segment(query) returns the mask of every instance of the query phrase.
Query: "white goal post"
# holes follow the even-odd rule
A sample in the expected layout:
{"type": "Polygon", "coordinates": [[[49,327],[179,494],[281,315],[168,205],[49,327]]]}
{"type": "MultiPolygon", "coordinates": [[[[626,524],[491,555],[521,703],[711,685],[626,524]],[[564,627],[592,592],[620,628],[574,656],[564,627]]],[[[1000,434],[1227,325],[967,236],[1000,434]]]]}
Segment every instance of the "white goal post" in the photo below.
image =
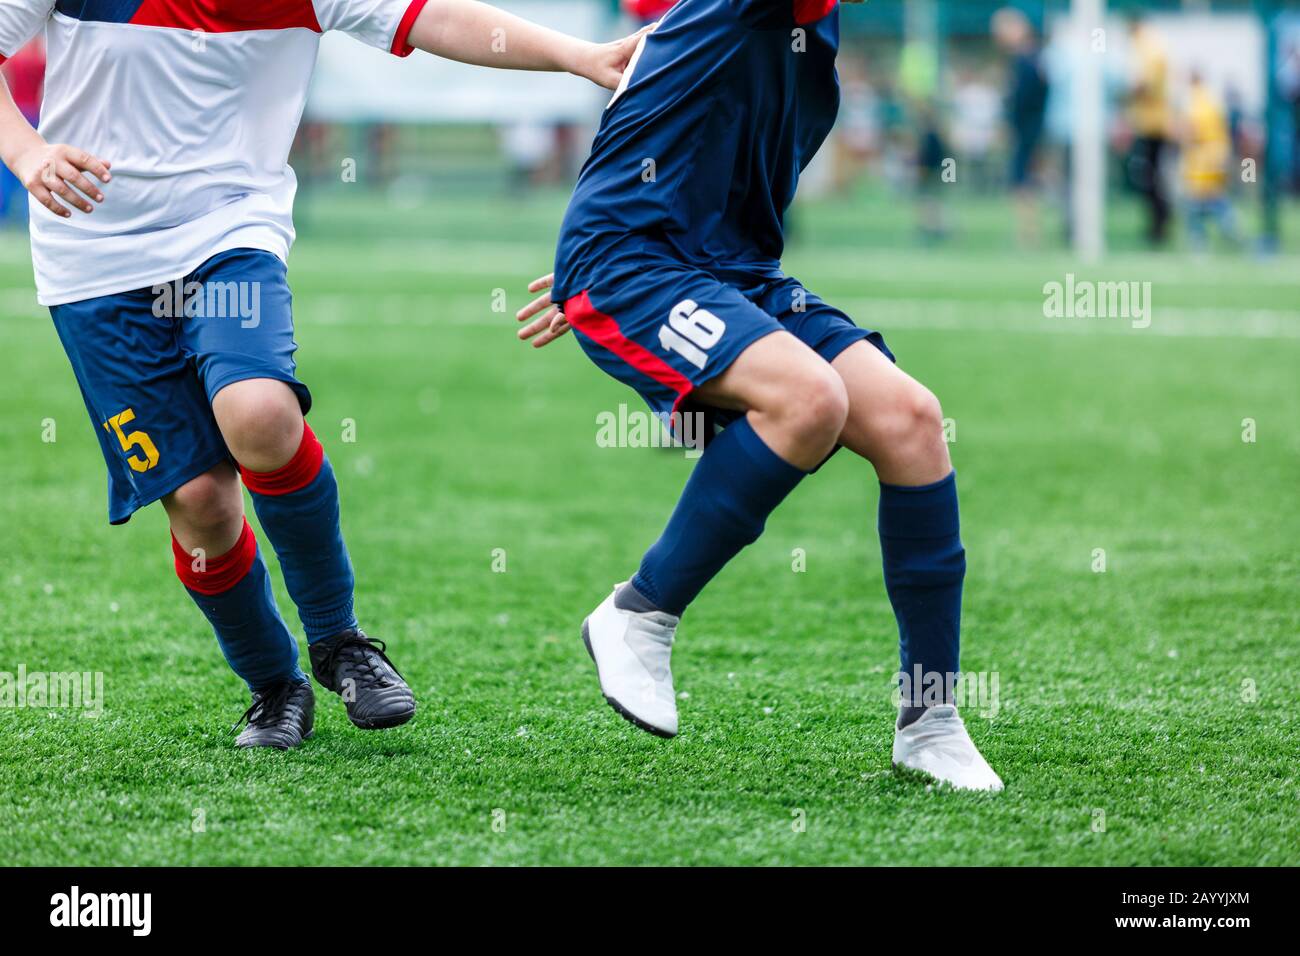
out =
{"type": "Polygon", "coordinates": [[[1089,263],[1098,261],[1105,252],[1106,151],[1104,71],[1106,0],[1073,0],[1069,26],[1069,41],[1077,68],[1073,93],[1074,129],[1071,137],[1072,163],[1071,200],[1074,250],[1083,262],[1089,263]]]}

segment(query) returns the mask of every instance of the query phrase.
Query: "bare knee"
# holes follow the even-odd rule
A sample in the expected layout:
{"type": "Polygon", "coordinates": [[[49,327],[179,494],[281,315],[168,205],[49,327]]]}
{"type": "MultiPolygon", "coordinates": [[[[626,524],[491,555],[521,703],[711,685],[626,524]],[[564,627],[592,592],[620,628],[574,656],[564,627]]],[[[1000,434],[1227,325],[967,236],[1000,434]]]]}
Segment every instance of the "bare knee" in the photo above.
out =
{"type": "Polygon", "coordinates": [[[845,424],[849,409],[849,400],[844,382],[828,363],[810,363],[793,378],[781,413],[792,428],[804,435],[812,442],[825,445],[828,452],[834,445],[845,424]]]}
{"type": "Polygon", "coordinates": [[[746,412],[758,436],[780,457],[799,468],[810,470],[820,463],[833,448],[845,424],[849,409],[848,389],[837,371],[804,343],[785,331],[763,337],[749,346],[725,372],[700,387],[696,400],[718,407],[746,412]]]}
{"type": "Polygon", "coordinates": [[[848,394],[843,381],[830,365],[811,355],[807,361],[799,361],[783,373],[780,388],[764,396],[764,401],[752,407],[753,422],[760,434],[783,458],[808,471],[817,466],[833,449],[844,427],[849,408],[848,394]]]}
{"type": "Polygon", "coordinates": [[[943,413],[939,400],[931,391],[914,381],[909,380],[875,410],[866,410],[870,452],[868,456],[876,466],[882,480],[892,483],[919,484],[942,479],[952,468],[945,439],[943,413]]]}
{"type": "Polygon", "coordinates": [[[915,383],[906,392],[900,403],[902,408],[899,410],[900,430],[917,438],[929,441],[942,438],[943,426],[943,411],[938,398],[928,389],[921,385],[915,383]]]}
{"type": "Polygon", "coordinates": [[[283,466],[291,459],[301,443],[303,432],[303,417],[297,397],[286,383],[265,379],[255,379],[232,384],[221,390],[214,398],[213,410],[227,445],[238,462],[250,471],[259,472],[273,471],[283,466]]]}
{"type": "Polygon", "coordinates": [[[238,478],[231,466],[225,463],[189,481],[164,497],[163,502],[174,534],[185,548],[202,547],[214,553],[222,553],[233,545],[243,527],[243,500],[238,478]]]}

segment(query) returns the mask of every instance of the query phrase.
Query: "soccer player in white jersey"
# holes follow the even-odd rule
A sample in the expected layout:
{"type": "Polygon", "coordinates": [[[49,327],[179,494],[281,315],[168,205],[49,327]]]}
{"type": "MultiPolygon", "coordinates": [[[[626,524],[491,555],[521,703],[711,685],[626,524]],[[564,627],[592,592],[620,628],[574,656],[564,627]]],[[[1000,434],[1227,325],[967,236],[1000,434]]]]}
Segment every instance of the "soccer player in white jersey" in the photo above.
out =
{"type": "Polygon", "coordinates": [[[33,129],[4,90],[0,95],[0,157],[31,193],[30,231],[38,300],[49,309],[82,391],[109,470],[109,522],[125,523],[137,509],[161,499],[170,521],[176,573],[213,628],[228,662],[253,693],[239,745],[292,748],[312,733],[315,696],[298,663],[298,646],[274,603],[266,565],[244,513],[241,478],[278,559],[308,640],[312,671],[322,686],[343,696],[351,722],[366,729],[396,726],[413,717],[416,700],[378,642],[363,634],[353,610],[353,571],[340,527],[337,483],[328,460],[305,418],[312,396],[295,375],[295,343],[284,261],[294,237],[291,213],[296,181],[287,159],[306,99],[321,34],[334,29],[402,57],[416,49],[473,64],[524,70],[566,71],[613,89],[635,45],[635,38],[602,45],[581,41],[471,0],[0,0],[0,62],[44,30],[49,54],[40,129],[33,129]]]}

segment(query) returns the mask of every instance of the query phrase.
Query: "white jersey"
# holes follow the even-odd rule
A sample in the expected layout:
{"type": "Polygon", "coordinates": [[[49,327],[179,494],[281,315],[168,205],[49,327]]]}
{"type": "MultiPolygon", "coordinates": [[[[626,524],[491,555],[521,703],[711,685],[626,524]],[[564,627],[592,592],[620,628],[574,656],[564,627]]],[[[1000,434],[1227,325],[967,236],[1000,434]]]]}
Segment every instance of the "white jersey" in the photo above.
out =
{"type": "Polygon", "coordinates": [[[340,29],[365,43],[403,55],[412,52],[406,37],[425,0],[0,0],[0,56],[9,57],[44,28],[48,59],[39,131],[47,142],[73,144],[111,163],[111,182],[102,187],[105,198],[89,216],[73,209],[70,219],[57,216],[32,199],[29,204],[32,253],[39,303],[53,305],[151,286],[181,277],[218,252],[240,247],[262,249],[284,259],[293,240],[292,207],[297,181],[287,159],[305,105],[321,33],[340,29]]]}

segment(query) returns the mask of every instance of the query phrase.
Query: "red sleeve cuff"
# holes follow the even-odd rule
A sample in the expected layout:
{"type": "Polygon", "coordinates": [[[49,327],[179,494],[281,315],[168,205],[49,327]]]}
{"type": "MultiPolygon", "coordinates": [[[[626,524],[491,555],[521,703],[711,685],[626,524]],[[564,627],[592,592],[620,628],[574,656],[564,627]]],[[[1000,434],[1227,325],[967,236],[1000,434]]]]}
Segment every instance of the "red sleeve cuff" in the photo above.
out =
{"type": "Polygon", "coordinates": [[[427,0],[412,0],[398,25],[391,45],[390,52],[399,57],[404,57],[413,52],[414,47],[409,44],[408,39],[410,31],[427,0]]]}

